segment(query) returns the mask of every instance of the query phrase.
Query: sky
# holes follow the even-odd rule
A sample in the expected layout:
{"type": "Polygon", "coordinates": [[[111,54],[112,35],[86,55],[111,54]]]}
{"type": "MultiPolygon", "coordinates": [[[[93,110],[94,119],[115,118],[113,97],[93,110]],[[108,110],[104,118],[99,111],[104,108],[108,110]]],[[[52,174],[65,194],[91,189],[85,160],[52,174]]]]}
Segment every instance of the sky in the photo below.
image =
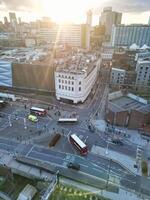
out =
{"type": "Polygon", "coordinates": [[[8,12],[13,11],[17,13],[17,17],[22,17],[23,21],[32,21],[43,16],[51,17],[55,22],[61,22],[85,23],[86,17],[86,13],[88,9],[92,9],[93,13],[93,23],[94,25],[98,23],[98,20],[103,7],[108,6],[112,6],[115,11],[123,12],[123,16],[122,23],[126,24],[135,23],[147,23],[150,15],[150,0],[22,0],[0,0],[0,18],[1,20],[4,16],[8,16],[8,12]]]}

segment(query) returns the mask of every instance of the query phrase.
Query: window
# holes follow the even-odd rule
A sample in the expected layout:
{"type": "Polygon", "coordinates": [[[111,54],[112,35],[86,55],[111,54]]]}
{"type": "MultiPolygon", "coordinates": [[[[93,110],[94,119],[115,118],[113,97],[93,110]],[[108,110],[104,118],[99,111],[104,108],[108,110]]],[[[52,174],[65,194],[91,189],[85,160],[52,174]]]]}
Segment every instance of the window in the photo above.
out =
{"type": "Polygon", "coordinates": [[[72,85],[74,85],[74,82],[72,80],[72,85]]]}
{"type": "Polygon", "coordinates": [[[70,87],[68,87],[69,92],[70,91],[70,87]]]}
{"type": "Polygon", "coordinates": [[[67,78],[70,79],[70,76],[67,78]]]}
{"type": "Polygon", "coordinates": [[[62,86],[62,89],[64,89],[64,86],[62,86]]]}
{"type": "Polygon", "coordinates": [[[62,78],[64,78],[64,75],[62,75],[62,78]]]}
{"type": "Polygon", "coordinates": [[[59,80],[59,84],[61,82],[60,78],[59,80]]]}
{"type": "Polygon", "coordinates": [[[72,91],[74,91],[74,87],[72,87],[72,91]]]}
{"type": "Polygon", "coordinates": [[[67,79],[67,76],[64,77],[67,79]]]}
{"type": "Polygon", "coordinates": [[[71,78],[74,80],[74,77],[71,78]]]}
{"type": "Polygon", "coordinates": [[[70,84],[70,81],[68,81],[68,84],[70,84]]]}
{"type": "Polygon", "coordinates": [[[67,86],[65,86],[65,90],[67,90],[67,86]]]}
{"type": "Polygon", "coordinates": [[[59,85],[59,89],[61,89],[61,85],[59,85]]]}
{"type": "Polygon", "coordinates": [[[67,84],[67,80],[65,80],[65,84],[67,84]]]}
{"type": "Polygon", "coordinates": [[[64,80],[62,80],[62,83],[64,83],[64,80]]]}
{"type": "Polygon", "coordinates": [[[79,91],[81,91],[81,87],[79,87],[79,91]]]}
{"type": "Polygon", "coordinates": [[[81,81],[79,81],[79,85],[81,85],[81,81]]]}

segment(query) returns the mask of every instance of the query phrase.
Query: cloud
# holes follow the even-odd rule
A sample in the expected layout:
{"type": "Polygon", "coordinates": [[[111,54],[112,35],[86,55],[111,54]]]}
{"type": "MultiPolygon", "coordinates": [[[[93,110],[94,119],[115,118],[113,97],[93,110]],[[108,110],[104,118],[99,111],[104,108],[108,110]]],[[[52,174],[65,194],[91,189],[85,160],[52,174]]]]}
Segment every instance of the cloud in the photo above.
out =
{"type": "Polygon", "coordinates": [[[143,12],[150,11],[150,0],[122,0],[124,1],[118,0],[109,0],[102,5],[104,6],[112,6],[114,10],[120,11],[123,12],[132,12],[136,13],[141,12],[139,13],[143,12]]]}
{"type": "Polygon", "coordinates": [[[6,6],[5,7],[6,9],[16,11],[34,11],[32,12],[36,11],[34,12],[41,10],[42,6],[42,0],[0,0],[0,5],[6,6]]]}
{"type": "MultiPolygon", "coordinates": [[[[150,11],[150,0],[108,0],[103,3],[99,0],[101,7],[99,10],[102,10],[102,7],[107,6],[112,6],[114,11],[115,10],[122,12],[136,12],[134,13],[150,11]]],[[[42,11],[43,7],[43,5],[42,0],[0,0],[0,6],[3,5],[2,8],[5,6],[5,8],[9,10],[20,11],[28,11],[37,12],[42,11]]],[[[94,0],[91,0],[90,4],[91,6],[93,1],[94,3],[94,0]]],[[[96,6],[99,7],[99,5],[96,6]]],[[[62,1],[64,0],[59,0],[62,1]]],[[[74,1],[76,0],[71,0],[74,1]]],[[[85,0],[80,0],[83,1],[85,0]]],[[[52,0],[54,1],[56,0],[52,0]]],[[[86,5],[86,2],[85,3],[86,5]]]]}

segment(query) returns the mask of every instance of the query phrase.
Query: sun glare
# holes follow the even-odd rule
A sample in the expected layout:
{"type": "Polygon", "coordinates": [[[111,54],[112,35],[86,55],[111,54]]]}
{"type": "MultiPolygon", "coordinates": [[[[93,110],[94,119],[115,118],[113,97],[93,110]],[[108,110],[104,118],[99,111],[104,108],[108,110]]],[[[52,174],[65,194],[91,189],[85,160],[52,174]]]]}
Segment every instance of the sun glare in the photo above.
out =
{"type": "Polygon", "coordinates": [[[75,21],[77,22],[83,20],[83,12],[86,12],[85,7],[83,5],[84,2],[80,0],[70,1],[72,0],[57,0],[53,1],[49,0],[44,0],[44,14],[51,17],[53,20],[59,23],[61,23],[75,21]]]}

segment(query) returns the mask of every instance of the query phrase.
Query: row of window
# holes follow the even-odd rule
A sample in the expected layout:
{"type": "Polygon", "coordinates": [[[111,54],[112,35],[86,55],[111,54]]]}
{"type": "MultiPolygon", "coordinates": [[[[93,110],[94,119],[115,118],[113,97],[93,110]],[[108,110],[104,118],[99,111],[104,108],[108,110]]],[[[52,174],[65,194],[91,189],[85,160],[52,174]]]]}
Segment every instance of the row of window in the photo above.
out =
{"type": "Polygon", "coordinates": [[[68,80],[70,81],[64,80],[59,79],[59,81],[58,79],[59,83],[63,83],[68,84],[66,83],[74,85],[74,81],[72,81],[68,80]]]}
{"type": "Polygon", "coordinates": [[[72,76],[68,76],[64,75],[66,76],[62,75],[59,74],[59,77],[63,78],[70,79],[74,80],[74,77],[72,76]]]}
{"type": "MultiPolygon", "coordinates": [[[[59,79],[58,82],[61,83],[69,84],[70,86],[70,84],[74,85],[74,81],[69,81],[71,80],[66,81],[68,80],[63,80],[59,79]]],[[[81,81],[79,81],[79,85],[81,85],[81,81]]]]}
{"type": "MultiPolygon", "coordinates": [[[[71,91],[74,91],[74,87],[67,86],[61,85],[63,86],[59,85],[59,89],[71,91]]],[[[79,87],[79,91],[81,91],[81,87],[79,87]]]]}

